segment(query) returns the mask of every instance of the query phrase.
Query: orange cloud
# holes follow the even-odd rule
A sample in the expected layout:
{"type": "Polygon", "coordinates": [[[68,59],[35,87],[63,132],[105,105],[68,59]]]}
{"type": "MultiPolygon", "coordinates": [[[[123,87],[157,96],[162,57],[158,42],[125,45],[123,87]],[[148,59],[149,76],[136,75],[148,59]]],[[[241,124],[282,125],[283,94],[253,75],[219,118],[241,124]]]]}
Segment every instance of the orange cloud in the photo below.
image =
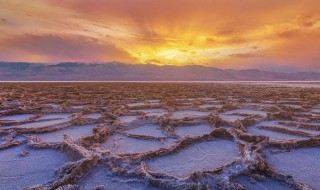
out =
{"type": "Polygon", "coordinates": [[[128,53],[118,48],[113,44],[103,42],[99,42],[97,39],[80,36],[71,36],[39,35],[21,35],[19,36],[15,36],[5,40],[1,44],[0,51],[3,53],[9,53],[13,51],[17,51],[24,52],[24,54],[29,54],[32,58],[39,57],[46,57],[47,62],[72,61],[98,62],[103,61],[112,61],[116,60],[123,61],[129,61],[132,59],[128,53]]]}
{"type": "Polygon", "coordinates": [[[196,1],[176,0],[108,0],[91,0],[34,0],[27,3],[20,0],[0,1],[0,55],[2,59],[22,61],[35,60],[43,60],[48,62],[69,61],[101,62],[113,60],[134,63],[153,63],[163,65],[167,64],[178,65],[195,64],[210,65],[225,68],[276,68],[312,70],[315,68],[320,70],[318,61],[319,56],[317,52],[320,21],[320,1],[308,0],[303,1],[297,0],[263,0],[259,1],[253,0],[234,1],[230,0],[200,0],[196,1]]]}

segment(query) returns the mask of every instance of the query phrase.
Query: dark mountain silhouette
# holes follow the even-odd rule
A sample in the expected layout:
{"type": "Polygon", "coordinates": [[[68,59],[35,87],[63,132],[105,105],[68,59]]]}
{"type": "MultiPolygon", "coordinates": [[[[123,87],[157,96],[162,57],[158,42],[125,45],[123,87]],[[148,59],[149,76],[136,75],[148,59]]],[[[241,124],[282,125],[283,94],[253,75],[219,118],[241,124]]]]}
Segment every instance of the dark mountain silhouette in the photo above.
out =
{"type": "Polygon", "coordinates": [[[21,62],[0,62],[0,80],[3,81],[286,81],[299,80],[303,81],[310,80],[320,80],[320,73],[312,72],[298,72],[292,73],[263,71],[255,69],[240,70],[224,69],[220,69],[213,67],[200,66],[196,65],[182,66],[160,66],[149,64],[130,64],[115,62],[101,64],[95,63],[90,64],[80,63],[61,63],[53,65],[21,62]]]}

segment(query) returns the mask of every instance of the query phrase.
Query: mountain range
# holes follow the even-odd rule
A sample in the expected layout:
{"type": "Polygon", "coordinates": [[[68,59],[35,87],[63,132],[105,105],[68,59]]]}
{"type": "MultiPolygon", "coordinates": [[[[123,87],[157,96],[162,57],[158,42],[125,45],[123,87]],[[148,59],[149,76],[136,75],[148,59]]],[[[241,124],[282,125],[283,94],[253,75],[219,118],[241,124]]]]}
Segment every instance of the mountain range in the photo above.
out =
{"type": "Polygon", "coordinates": [[[254,69],[239,70],[227,69],[221,69],[213,67],[209,67],[196,65],[180,66],[170,66],[172,65],[161,66],[150,64],[129,64],[116,62],[102,63],[90,63],[92,64],[82,63],[66,62],[52,65],[35,63],[19,62],[0,62],[0,81],[312,81],[320,80],[320,73],[312,72],[296,72],[292,73],[280,72],[265,71],[254,69]]]}

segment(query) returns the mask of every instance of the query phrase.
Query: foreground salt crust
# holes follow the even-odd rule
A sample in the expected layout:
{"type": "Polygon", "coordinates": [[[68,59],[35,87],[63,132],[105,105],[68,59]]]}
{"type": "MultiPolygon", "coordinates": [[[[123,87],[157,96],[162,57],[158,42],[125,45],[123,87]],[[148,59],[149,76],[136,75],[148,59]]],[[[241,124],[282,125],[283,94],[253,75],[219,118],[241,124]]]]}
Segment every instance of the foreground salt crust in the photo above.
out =
{"type": "Polygon", "coordinates": [[[320,120],[319,116],[320,88],[300,88],[237,84],[191,84],[107,83],[29,84],[1,84],[2,94],[0,108],[0,189],[59,189],[226,189],[320,189],[317,175],[320,143],[320,120]]]}
{"type": "Polygon", "coordinates": [[[39,184],[43,184],[48,181],[54,178],[55,170],[70,161],[63,153],[57,150],[47,149],[34,149],[26,145],[19,145],[21,146],[14,147],[1,151],[0,156],[0,177],[1,181],[0,185],[0,189],[22,189],[26,187],[39,184]]]}
{"type": "Polygon", "coordinates": [[[280,172],[285,173],[291,175],[295,179],[305,183],[309,185],[315,189],[320,189],[320,184],[317,179],[320,179],[320,172],[319,174],[320,166],[320,148],[300,148],[302,149],[297,149],[286,152],[279,152],[273,153],[272,150],[268,149],[264,151],[266,157],[266,161],[274,168],[280,172]]]}
{"type": "Polygon", "coordinates": [[[212,141],[204,142],[197,143],[189,146],[181,150],[177,153],[172,155],[168,155],[150,160],[147,163],[147,165],[152,172],[163,173],[179,177],[186,177],[192,173],[196,171],[202,171],[211,170],[228,164],[234,161],[238,156],[237,146],[234,142],[226,140],[217,139],[212,141]]]}

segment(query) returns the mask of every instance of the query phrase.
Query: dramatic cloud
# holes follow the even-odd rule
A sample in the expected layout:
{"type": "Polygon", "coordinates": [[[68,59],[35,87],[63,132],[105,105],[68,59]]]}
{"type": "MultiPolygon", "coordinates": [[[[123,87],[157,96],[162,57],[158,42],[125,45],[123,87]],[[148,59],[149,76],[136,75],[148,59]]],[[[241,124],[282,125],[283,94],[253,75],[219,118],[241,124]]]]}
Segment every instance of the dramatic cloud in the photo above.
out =
{"type": "Polygon", "coordinates": [[[91,0],[34,0],[26,2],[19,0],[0,0],[0,59],[5,60],[50,62],[69,61],[97,62],[116,61],[123,61],[133,63],[146,63],[183,65],[190,64],[198,64],[215,66],[223,68],[260,68],[292,70],[320,70],[319,55],[318,56],[320,28],[320,1],[310,0],[260,0],[244,0],[240,1],[226,0],[199,0],[195,1],[179,0],[91,0]]]}
{"type": "Polygon", "coordinates": [[[130,61],[131,57],[128,53],[116,47],[115,45],[106,43],[101,43],[96,39],[73,35],[71,36],[39,35],[23,35],[19,36],[14,36],[11,38],[5,40],[1,42],[0,51],[3,53],[18,51],[31,55],[30,58],[36,59],[30,61],[36,61],[42,58],[47,62],[72,61],[98,62],[102,60],[109,61],[119,60],[120,61],[130,61]]]}

